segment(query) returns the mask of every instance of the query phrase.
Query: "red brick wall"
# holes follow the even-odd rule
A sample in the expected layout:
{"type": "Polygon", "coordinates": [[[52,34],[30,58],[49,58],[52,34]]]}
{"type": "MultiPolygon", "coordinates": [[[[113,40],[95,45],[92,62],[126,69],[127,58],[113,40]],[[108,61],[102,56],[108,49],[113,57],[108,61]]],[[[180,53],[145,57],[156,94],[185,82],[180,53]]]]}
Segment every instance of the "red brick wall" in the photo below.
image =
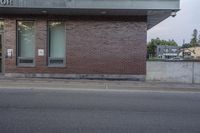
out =
{"type": "Polygon", "coordinates": [[[45,55],[47,52],[46,48],[47,44],[47,19],[42,17],[37,17],[34,19],[36,23],[36,66],[31,68],[21,67],[16,67],[16,20],[20,18],[18,18],[9,17],[4,19],[5,23],[4,44],[5,49],[9,48],[14,49],[14,56],[11,58],[5,58],[5,73],[45,73],[78,74],[121,74],[142,75],[146,75],[146,44],[147,26],[146,19],[118,19],[105,19],[101,18],[95,19],[83,19],[71,18],[65,19],[66,27],[66,36],[67,40],[66,45],[67,55],[66,53],[67,62],[65,68],[49,68],[47,65],[47,56],[41,57],[37,56],[37,50],[41,48],[45,50],[45,55]]]}

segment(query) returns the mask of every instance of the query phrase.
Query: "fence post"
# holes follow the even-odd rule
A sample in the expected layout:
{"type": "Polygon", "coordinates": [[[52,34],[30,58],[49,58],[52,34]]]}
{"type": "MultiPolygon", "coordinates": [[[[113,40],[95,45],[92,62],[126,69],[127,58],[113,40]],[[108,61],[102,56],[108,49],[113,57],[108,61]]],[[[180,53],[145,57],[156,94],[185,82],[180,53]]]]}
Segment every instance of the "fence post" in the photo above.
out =
{"type": "Polygon", "coordinates": [[[193,60],[192,67],[192,84],[196,83],[195,82],[195,77],[194,66],[194,62],[193,60]]]}

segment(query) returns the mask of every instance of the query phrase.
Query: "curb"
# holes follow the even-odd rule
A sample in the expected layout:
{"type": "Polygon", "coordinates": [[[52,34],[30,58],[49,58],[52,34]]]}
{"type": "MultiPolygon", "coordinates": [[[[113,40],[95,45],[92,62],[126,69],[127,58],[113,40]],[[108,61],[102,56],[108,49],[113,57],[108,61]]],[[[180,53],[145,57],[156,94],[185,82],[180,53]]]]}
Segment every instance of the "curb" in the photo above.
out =
{"type": "Polygon", "coordinates": [[[150,82],[127,81],[116,81],[96,80],[76,80],[50,79],[4,79],[0,79],[0,89],[23,89],[52,90],[119,90],[123,91],[127,90],[129,91],[133,90],[142,91],[166,91],[171,92],[175,91],[186,92],[200,92],[200,85],[198,84],[190,84],[170,83],[150,82]]]}

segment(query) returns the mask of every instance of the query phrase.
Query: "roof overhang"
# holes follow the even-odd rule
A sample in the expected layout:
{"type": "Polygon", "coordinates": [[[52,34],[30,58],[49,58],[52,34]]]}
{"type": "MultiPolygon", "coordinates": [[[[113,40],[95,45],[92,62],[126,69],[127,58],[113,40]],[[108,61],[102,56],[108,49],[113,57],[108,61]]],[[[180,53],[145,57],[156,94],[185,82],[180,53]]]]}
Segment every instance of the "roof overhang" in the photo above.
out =
{"type": "Polygon", "coordinates": [[[38,0],[0,0],[0,15],[11,14],[35,14],[62,15],[101,15],[124,16],[147,16],[148,29],[152,28],[154,26],[171,15],[171,11],[176,12],[179,10],[180,6],[180,0],[55,0],[42,0],[44,1],[38,0]]]}

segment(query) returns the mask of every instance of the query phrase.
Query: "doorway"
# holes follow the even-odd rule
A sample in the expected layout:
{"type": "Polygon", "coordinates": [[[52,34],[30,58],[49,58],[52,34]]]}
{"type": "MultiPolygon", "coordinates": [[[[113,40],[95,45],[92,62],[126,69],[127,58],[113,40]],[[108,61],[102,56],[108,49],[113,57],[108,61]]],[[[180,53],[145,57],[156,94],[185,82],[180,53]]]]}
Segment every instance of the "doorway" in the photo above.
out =
{"type": "Polygon", "coordinates": [[[0,32],[0,74],[4,73],[3,72],[3,56],[2,58],[3,52],[2,48],[3,46],[3,36],[0,32]]]}

